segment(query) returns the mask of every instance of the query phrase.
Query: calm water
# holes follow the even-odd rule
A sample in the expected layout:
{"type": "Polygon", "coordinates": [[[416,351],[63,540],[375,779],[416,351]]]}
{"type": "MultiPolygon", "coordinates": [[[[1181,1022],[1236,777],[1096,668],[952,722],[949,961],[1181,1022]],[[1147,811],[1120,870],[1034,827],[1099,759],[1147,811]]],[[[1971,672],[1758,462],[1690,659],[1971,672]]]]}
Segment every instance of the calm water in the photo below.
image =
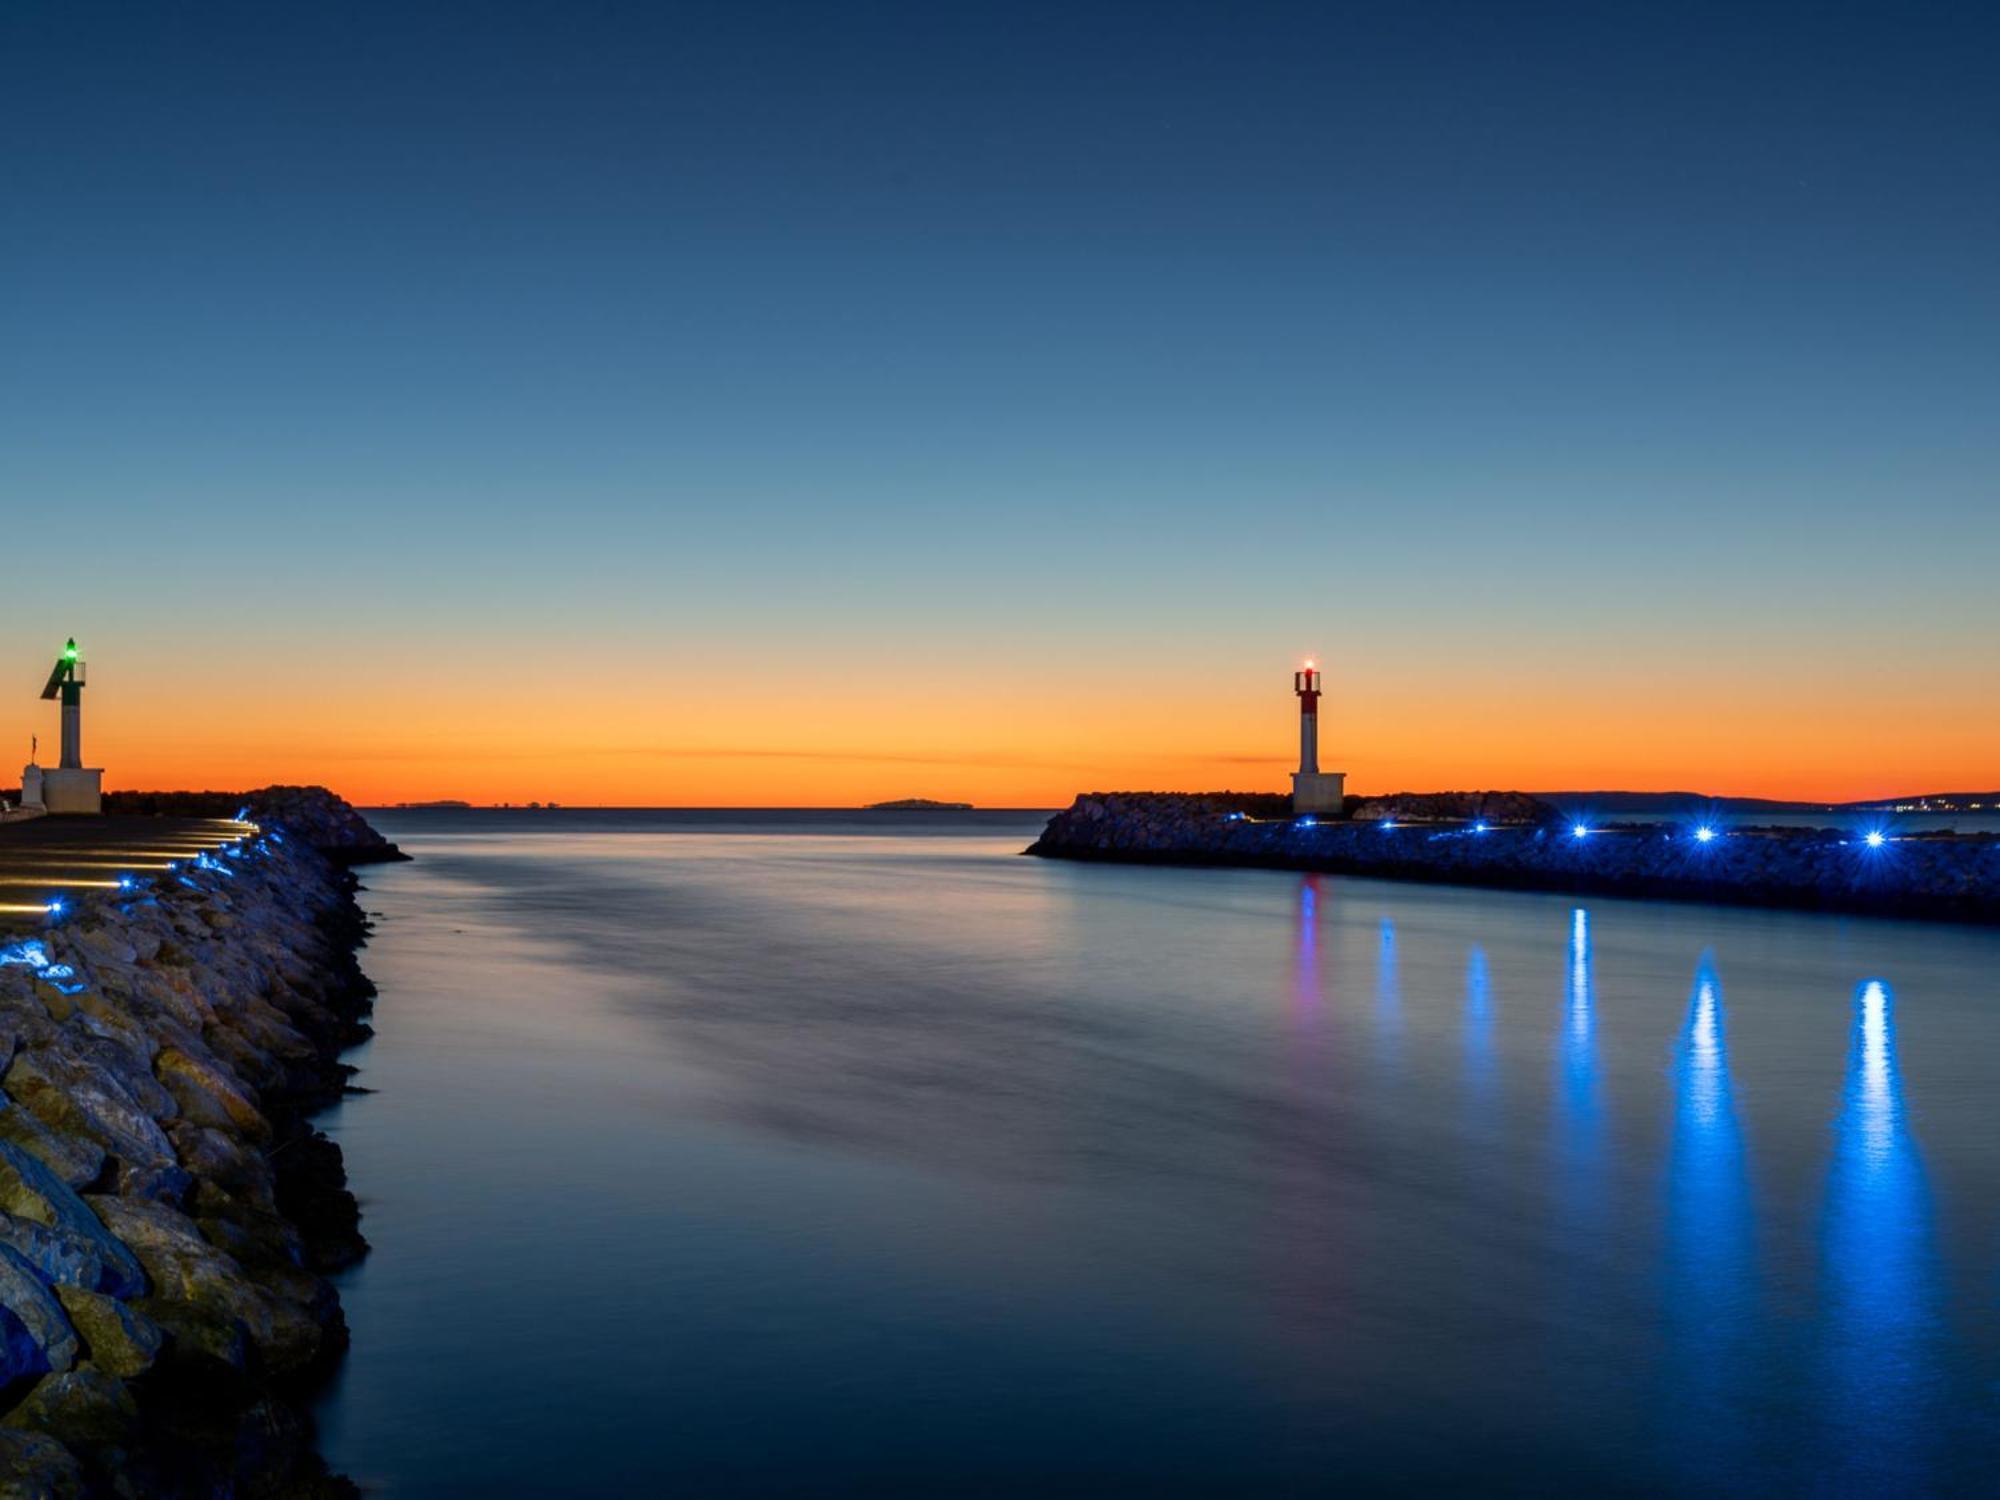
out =
{"type": "Polygon", "coordinates": [[[1305,1492],[1406,1487],[1882,1492],[1986,1489],[2000,1404],[2000,931],[1410,886],[1329,877],[1080,866],[1015,858],[1037,817],[788,819],[566,814],[383,814],[418,862],[368,872],[379,1037],[357,1057],[372,1094],[333,1114],[376,1250],[343,1287],[354,1348],[320,1415],[331,1461],[392,1493],[940,1494],[1305,1492]]]}

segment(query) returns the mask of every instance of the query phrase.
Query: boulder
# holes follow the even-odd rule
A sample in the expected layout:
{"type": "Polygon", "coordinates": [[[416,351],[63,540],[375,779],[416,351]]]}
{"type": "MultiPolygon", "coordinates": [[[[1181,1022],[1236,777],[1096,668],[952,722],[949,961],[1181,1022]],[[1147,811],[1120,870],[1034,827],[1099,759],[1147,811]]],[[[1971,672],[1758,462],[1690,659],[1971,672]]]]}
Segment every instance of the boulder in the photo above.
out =
{"type": "Polygon", "coordinates": [[[40,1160],[71,1186],[79,1188],[94,1183],[101,1173],[106,1159],[102,1146],[87,1138],[55,1132],[30,1113],[0,1098],[0,1140],[10,1141],[40,1160]]]}
{"type": "Polygon", "coordinates": [[[27,1379],[37,1377],[48,1372],[47,1358],[33,1333],[22,1320],[4,1305],[0,1305],[0,1389],[10,1389],[27,1379]]]}
{"type": "Polygon", "coordinates": [[[61,1303],[32,1265],[9,1246],[0,1245],[0,1303],[30,1332],[50,1371],[63,1372],[73,1367],[81,1353],[81,1343],[61,1303]]]}
{"type": "Polygon", "coordinates": [[[235,1133],[250,1140],[268,1140],[271,1128],[259,1110],[221,1070],[175,1048],[164,1048],[153,1061],[156,1075],[183,1115],[197,1123],[235,1133]]]}
{"type": "Polygon", "coordinates": [[[84,1474],[80,1463],[59,1441],[41,1432],[0,1426],[0,1496],[7,1500],[77,1500],[84,1492],[84,1474]]]}
{"type": "MultiPolygon", "coordinates": [[[[238,1325],[273,1370],[299,1369],[318,1355],[323,1329],[306,1302],[275,1294],[254,1282],[239,1262],[206,1239],[193,1219],[163,1204],[120,1198],[94,1198],[91,1202],[117,1236],[135,1252],[153,1284],[144,1309],[174,1332],[186,1327],[196,1331],[198,1347],[237,1363],[220,1351],[237,1347],[231,1324],[238,1325]]],[[[303,1297],[315,1297],[321,1285],[301,1272],[293,1272],[303,1297]]]]}
{"type": "MultiPolygon", "coordinates": [[[[174,1163],[173,1147],[155,1119],[135,1100],[135,1089],[101,1063],[52,1047],[24,1051],[15,1057],[4,1076],[7,1094],[56,1132],[87,1137],[124,1162],[145,1166],[174,1163]]],[[[162,1102],[173,1108],[163,1089],[162,1102]]],[[[158,1088],[149,1075],[145,1084],[158,1088]]]]}
{"type": "Polygon", "coordinates": [[[80,1196],[45,1164],[9,1141],[0,1141],[0,1232],[50,1281],[73,1280],[87,1270],[94,1270],[94,1289],[120,1297],[138,1296],[146,1287],[141,1263],[80,1196]],[[18,1222],[32,1227],[21,1235],[27,1245],[11,1237],[9,1226],[18,1222]],[[61,1252],[47,1261],[39,1257],[53,1250],[61,1252]],[[53,1232],[36,1235],[34,1228],[53,1232]]]}
{"type": "Polygon", "coordinates": [[[137,1405],[121,1380],[103,1371],[85,1368],[44,1376],[18,1405],[0,1421],[0,1425],[44,1433],[70,1449],[121,1446],[130,1440],[138,1424],[137,1405]]]}
{"type": "Polygon", "coordinates": [[[115,1376],[128,1379],[144,1373],[154,1362],[165,1340],[160,1326],[142,1312],[114,1298],[75,1286],[58,1285],[55,1290],[74,1328],[82,1338],[90,1364],[115,1376]]]}

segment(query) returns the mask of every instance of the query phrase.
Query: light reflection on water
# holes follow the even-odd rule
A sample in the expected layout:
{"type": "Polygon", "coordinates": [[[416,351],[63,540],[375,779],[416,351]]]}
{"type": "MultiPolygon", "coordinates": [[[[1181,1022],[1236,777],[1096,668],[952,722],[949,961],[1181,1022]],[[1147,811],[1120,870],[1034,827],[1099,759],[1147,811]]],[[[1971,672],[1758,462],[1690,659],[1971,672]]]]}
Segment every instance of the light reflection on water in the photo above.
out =
{"type": "Polygon", "coordinates": [[[1064,1488],[1133,1493],[1346,1489],[1969,1489],[1993,1438],[1991,1278],[2000,1177],[1988,1123],[2000,1037],[2000,934],[1971,929],[1431,888],[1312,876],[1064,865],[1015,858],[1035,825],[1003,831],[787,827],[500,825],[470,836],[385,818],[420,860],[369,874],[382,928],[365,961],[384,991],[362,1081],[379,1091],[334,1115],[377,1252],[345,1290],[355,1349],[323,1412],[330,1456],[363,1478],[413,1492],[674,1487],[701,1493],[1020,1493],[1064,1488]]]}
{"type": "Polygon", "coordinates": [[[1468,953],[1465,971],[1465,1016],[1464,1023],[1468,1090],[1474,1102],[1483,1106],[1491,1104],[1496,1078],[1496,1064],[1493,1032],[1494,1020],[1490,970],[1484,949],[1474,945],[1468,953]]]}
{"type": "Polygon", "coordinates": [[[1403,1028],[1401,988],[1395,922],[1385,916],[1379,922],[1376,999],[1377,1011],[1375,1033],[1380,1054],[1385,1064],[1393,1063],[1400,1049],[1403,1028]]]}
{"type": "Polygon", "coordinates": [[[1712,953],[1704,952],[1696,967],[1685,1025],[1675,1051],[1672,1141],[1666,1175],[1665,1274],[1661,1290],[1670,1344],[1668,1378],[1659,1398],[1679,1429],[1677,1464],[1687,1476],[1710,1486],[1746,1483],[1746,1467],[1756,1461],[1742,1395],[1758,1381],[1748,1334],[1756,1321],[1759,1292],[1744,1144],[1730,1081],[1723,986],[1712,953]]]}
{"type": "Polygon", "coordinates": [[[1923,1168],[1907,1119],[1897,1061],[1894,995],[1885,981],[1871,978],[1860,985],[1855,996],[1843,1107],[1836,1123],[1822,1244],[1825,1261],[1825,1337],[1829,1430],[1838,1433],[1854,1479],[1870,1486],[1919,1486],[1926,1467],[1926,1409],[1937,1375],[1932,1348],[1943,1332],[1934,1323],[1929,1201],[1923,1168]]]}
{"type": "Polygon", "coordinates": [[[1596,1045],[1596,1024],[1590,913],[1579,907],[1570,914],[1566,994],[1558,1047],[1559,1149],[1568,1195],[1586,1213],[1600,1213],[1605,1206],[1600,1171],[1603,1150],[1602,1083],[1596,1045]]]}

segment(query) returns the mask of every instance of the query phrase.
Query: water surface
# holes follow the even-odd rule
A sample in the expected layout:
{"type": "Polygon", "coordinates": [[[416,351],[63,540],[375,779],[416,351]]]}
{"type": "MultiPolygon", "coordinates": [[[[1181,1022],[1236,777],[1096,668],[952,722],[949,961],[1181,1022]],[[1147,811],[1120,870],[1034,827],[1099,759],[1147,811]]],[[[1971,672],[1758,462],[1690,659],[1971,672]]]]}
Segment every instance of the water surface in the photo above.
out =
{"type": "Polygon", "coordinates": [[[362,1481],[404,1495],[660,1490],[700,1494],[1303,1493],[1335,1488],[1918,1491],[1983,1485],[1995,1427],[2000,932],[1918,923],[1445,888],[1293,874],[1086,866],[1017,858],[1039,816],[562,814],[380,814],[417,862],[368,871],[378,1038],[355,1056],[372,1090],[332,1115],[376,1250],[342,1287],[354,1348],[320,1415],[329,1459],[362,1481]]]}

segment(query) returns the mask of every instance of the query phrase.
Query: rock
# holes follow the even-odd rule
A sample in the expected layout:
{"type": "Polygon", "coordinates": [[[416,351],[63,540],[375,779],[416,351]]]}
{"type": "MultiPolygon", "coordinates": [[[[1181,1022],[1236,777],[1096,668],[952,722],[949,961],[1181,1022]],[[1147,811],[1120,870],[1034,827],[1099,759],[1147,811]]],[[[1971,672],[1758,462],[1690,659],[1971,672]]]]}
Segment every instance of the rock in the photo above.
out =
{"type": "Polygon", "coordinates": [[[8,1220],[0,1220],[0,1233],[50,1281],[73,1280],[85,1268],[96,1269],[94,1289],[127,1299],[145,1291],[145,1276],[139,1261],[72,1188],[43,1163],[10,1142],[0,1140],[0,1209],[11,1218],[55,1233],[37,1236],[31,1229],[23,1235],[28,1245],[10,1236],[8,1220]],[[44,1260],[50,1249],[60,1249],[60,1254],[44,1260]]]}
{"type": "Polygon", "coordinates": [[[81,1355],[81,1344],[63,1306],[31,1264],[13,1248],[0,1245],[0,1303],[27,1328],[51,1371],[60,1372],[71,1369],[81,1355]]]}
{"type": "Polygon", "coordinates": [[[123,1445],[133,1434],[138,1422],[137,1405],[121,1380],[103,1371],[88,1368],[44,1376],[23,1400],[0,1421],[0,1425],[44,1433],[72,1449],[123,1445]]]}
{"type": "Polygon", "coordinates": [[[32,1266],[39,1277],[52,1285],[63,1284],[96,1287],[106,1284],[108,1272],[102,1256],[90,1241],[57,1228],[47,1226],[9,1214],[0,1213],[0,1242],[15,1251],[32,1266]]]}
{"type": "Polygon", "coordinates": [[[262,1114],[220,1070],[173,1048],[163,1049],[154,1060],[155,1073],[184,1116],[200,1124],[228,1130],[251,1140],[267,1140],[271,1129],[262,1114]]]}
{"type": "Polygon", "coordinates": [[[70,1285],[58,1285],[55,1290],[75,1329],[82,1338],[90,1364],[125,1380],[141,1374],[151,1367],[165,1340],[160,1326],[138,1310],[108,1296],[70,1285]]]}
{"type": "Polygon", "coordinates": [[[48,1372],[47,1358],[33,1333],[21,1319],[5,1306],[0,1305],[0,1387],[10,1388],[27,1378],[39,1376],[48,1372]]]}
{"type": "Polygon", "coordinates": [[[263,1209],[274,1206],[274,1173],[261,1154],[247,1149],[224,1132],[184,1118],[168,1128],[181,1161],[204,1185],[214,1184],[263,1209]]]}
{"type": "Polygon", "coordinates": [[[81,928],[76,935],[76,942],[91,959],[101,962],[110,962],[129,965],[137,962],[138,950],[120,934],[100,925],[81,928]]]}
{"type": "MultiPolygon", "coordinates": [[[[174,1164],[172,1145],[155,1119],[134,1098],[135,1091],[99,1061],[49,1047],[22,1052],[11,1063],[3,1080],[8,1095],[56,1132],[87,1137],[124,1162],[143,1167],[174,1164]]],[[[161,1102],[173,1107],[164,1090],[160,1090],[161,1102]]],[[[149,1075],[146,1084],[158,1087],[149,1075]]]]}
{"type": "Polygon", "coordinates": [[[84,1493],[84,1476],[81,1464],[60,1442],[44,1433],[0,1426],[0,1500],[75,1500],[84,1493]]]}
{"type": "MultiPolygon", "coordinates": [[[[193,1220],[164,1204],[101,1196],[91,1201],[106,1223],[138,1257],[153,1285],[144,1309],[172,1330],[189,1327],[199,1332],[200,1346],[234,1364],[237,1360],[220,1352],[237,1348],[231,1324],[239,1325],[268,1366],[279,1371],[304,1367],[319,1353],[323,1329],[305,1302],[274,1294],[248,1277],[241,1263],[208,1241],[193,1220]]],[[[299,1272],[302,1283],[296,1289],[311,1298],[321,1284],[299,1272]]]]}
{"type": "Polygon", "coordinates": [[[1360,801],[1350,815],[1356,821],[1393,820],[1419,822],[1447,822],[1484,821],[1491,826],[1514,825],[1546,825],[1558,816],[1555,806],[1524,793],[1495,791],[1417,793],[1405,792],[1360,801]]]}
{"type": "Polygon", "coordinates": [[[103,1148],[95,1142],[79,1136],[60,1134],[51,1130],[32,1114],[12,1105],[11,1101],[0,1101],[0,1140],[10,1141],[41,1161],[72,1187],[80,1188],[94,1183],[102,1172],[106,1158],[103,1148]]]}

